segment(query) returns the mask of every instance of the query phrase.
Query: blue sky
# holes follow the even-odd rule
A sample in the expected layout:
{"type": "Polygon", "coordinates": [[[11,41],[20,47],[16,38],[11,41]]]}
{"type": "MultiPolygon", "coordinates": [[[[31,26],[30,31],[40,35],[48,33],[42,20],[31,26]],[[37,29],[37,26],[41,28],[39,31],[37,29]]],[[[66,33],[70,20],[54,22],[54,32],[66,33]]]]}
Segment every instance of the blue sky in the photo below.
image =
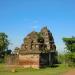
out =
{"type": "Polygon", "coordinates": [[[16,46],[20,47],[20,46],[23,42],[24,37],[30,32],[34,29],[34,30],[39,31],[40,31],[40,30],[43,26],[47,26],[53,34],[55,41],[56,47],[57,45],[57,49],[59,52],[63,52],[64,46],[64,44],[62,40],[63,37],[70,37],[75,35],[75,0],[0,0],[0,32],[5,32],[9,37],[9,41],[10,39],[11,45],[10,44],[9,48],[14,49],[16,46]]]}

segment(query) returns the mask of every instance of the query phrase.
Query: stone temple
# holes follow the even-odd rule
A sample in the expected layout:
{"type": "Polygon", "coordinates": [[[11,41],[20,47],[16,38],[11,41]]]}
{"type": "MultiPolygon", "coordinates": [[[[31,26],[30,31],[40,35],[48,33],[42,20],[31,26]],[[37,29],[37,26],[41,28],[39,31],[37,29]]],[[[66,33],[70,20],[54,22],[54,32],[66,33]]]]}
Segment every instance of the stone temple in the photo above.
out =
{"type": "Polygon", "coordinates": [[[52,34],[47,28],[48,27],[43,27],[40,32],[37,32],[33,31],[27,35],[28,36],[24,38],[24,40],[23,45],[22,43],[20,50],[19,48],[18,54],[19,58],[18,56],[19,60],[18,58],[19,61],[18,64],[24,67],[28,67],[37,68],[43,67],[50,66],[55,63],[56,59],[55,60],[56,54],[56,48],[52,34]]]}

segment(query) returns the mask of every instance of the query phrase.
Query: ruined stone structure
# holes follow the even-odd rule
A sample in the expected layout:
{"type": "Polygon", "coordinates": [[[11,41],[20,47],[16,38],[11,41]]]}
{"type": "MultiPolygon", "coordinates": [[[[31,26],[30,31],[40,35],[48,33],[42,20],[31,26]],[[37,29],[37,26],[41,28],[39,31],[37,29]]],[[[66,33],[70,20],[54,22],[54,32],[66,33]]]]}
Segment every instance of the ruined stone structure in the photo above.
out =
{"type": "Polygon", "coordinates": [[[24,38],[24,41],[22,45],[21,46],[21,47],[18,52],[18,56],[19,62],[18,61],[19,65],[20,65],[24,67],[29,67],[38,68],[46,66],[49,66],[55,63],[56,48],[52,34],[47,28],[48,27],[43,27],[40,32],[36,32],[34,31],[27,35],[28,36],[24,38]]]}

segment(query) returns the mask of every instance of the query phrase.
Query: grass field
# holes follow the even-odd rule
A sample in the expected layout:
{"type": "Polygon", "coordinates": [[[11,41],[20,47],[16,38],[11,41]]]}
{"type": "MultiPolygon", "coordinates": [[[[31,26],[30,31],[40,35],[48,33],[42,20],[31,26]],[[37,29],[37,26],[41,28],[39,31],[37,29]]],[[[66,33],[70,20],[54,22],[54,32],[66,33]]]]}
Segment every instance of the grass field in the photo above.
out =
{"type": "Polygon", "coordinates": [[[54,68],[46,67],[48,68],[38,69],[33,69],[29,68],[29,69],[20,68],[16,68],[16,71],[14,72],[10,71],[13,69],[9,68],[6,68],[4,64],[0,64],[0,75],[62,75],[62,74],[70,69],[68,66],[64,65],[59,65],[59,67],[54,68]]]}

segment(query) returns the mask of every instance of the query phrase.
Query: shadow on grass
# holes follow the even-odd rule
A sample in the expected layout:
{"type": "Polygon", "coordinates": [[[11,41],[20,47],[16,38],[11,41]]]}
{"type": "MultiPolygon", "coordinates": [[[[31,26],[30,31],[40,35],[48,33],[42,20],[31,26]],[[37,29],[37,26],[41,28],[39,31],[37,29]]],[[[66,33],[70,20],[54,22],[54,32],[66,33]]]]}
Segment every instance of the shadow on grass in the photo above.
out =
{"type": "Polygon", "coordinates": [[[54,65],[46,66],[40,67],[40,69],[49,68],[55,68],[59,67],[59,64],[52,64],[54,65]]]}

